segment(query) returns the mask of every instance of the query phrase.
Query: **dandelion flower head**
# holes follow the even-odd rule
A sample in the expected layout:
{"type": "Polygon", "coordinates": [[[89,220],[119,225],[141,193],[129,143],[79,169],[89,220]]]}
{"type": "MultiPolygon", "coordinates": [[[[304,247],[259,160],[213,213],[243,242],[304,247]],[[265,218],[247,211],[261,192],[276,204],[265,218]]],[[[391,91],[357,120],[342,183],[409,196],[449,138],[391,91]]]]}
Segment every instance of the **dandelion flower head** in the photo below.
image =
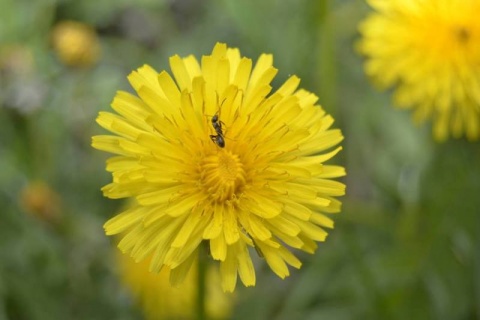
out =
{"type": "Polygon", "coordinates": [[[433,120],[433,134],[437,141],[446,140],[450,135],[456,138],[464,136],[471,140],[480,138],[480,20],[478,16],[480,9],[480,0],[368,0],[369,4],[376,10],[360,25],[360,31],[363,37],[359,44],[359,51],[366,56],[365,71],[382,88],[395,87],[394,103],[400,107],[414,109],[413,115],[415,122],[420,123],[428,119],[433,120]]]}
{"type": "Polygon", "coordinates": [[[284,278],[289,275],[288,265],[299,268],[302,264],[291,251],[292,247],[313,254],[319,241],[324,241],[333,222],[329,214],[339,212],[341,203],[335,198],[345,193],[344,184],[332,179],[345,175],[343,167],[323,164],[342,149],[338,145],[343,138],[339,129],[331,129],[334,120],[318,105],[316,96],[304,90],[298,90],[299,78],[293,75],[273,94],[270,83],[276,74],[271,55],[262,54],[253,67],[252,60],[241,56],[238,49],[229,48],[224,44],[216,44],[211,55],[203,56],[200,64],[194,56],[169,58],[173,79],[167,71],[158,72],[146,65],[131,73],[128,78],[138,96],[119,91],[111,104],[117,114],[101,112],[97,120],[100,125],[115,134],[93,137],[92,147],[118,155],[107,160],[107,171],[112,172],[113,181],[102,189],[107,198],[134,198],[137,204],[105,223],[106,235],[122,234],[119,249],[140,261],[151,255],[150,271],[158,272],[165,266],[171,269],[170,280],[174,285],[182,282],[196,257],[202,242],[206,244],[212,259],[219,262],[223,290],[234,291],[238,275],[245,286],[254,286],[256,281],[251,254],[256,251],[279,277],[284,278]]]}

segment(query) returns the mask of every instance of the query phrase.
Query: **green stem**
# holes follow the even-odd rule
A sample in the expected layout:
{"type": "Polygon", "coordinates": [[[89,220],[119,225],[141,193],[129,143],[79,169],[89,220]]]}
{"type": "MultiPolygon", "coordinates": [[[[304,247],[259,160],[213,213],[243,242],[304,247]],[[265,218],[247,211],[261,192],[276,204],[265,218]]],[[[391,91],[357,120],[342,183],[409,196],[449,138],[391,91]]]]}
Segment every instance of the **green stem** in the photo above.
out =
{"type": "Polygon", "coordinates": [[[330,11],[331,1],[327,0],[317,1],[316,11],[318,14],[318,35],[317,42],[319,46],[319,53],[318,70],[317,74],[319,78],[319,88],[320,102],[327,112],[335,116],[336,114],[336,103],[335,99],[336,93],[336,69],[335,58],[334,39],[331,9],[330,11]]]}
{"type": "Polygon", "coordinates": [[[206,293],[206,266],[207,262],[204,256],[203,257],[201,253],[198,258],[198,278],[197,289],[198,287],[197,295],[196,312],[198,320],[207,320],[205,307],[206,293]]]}

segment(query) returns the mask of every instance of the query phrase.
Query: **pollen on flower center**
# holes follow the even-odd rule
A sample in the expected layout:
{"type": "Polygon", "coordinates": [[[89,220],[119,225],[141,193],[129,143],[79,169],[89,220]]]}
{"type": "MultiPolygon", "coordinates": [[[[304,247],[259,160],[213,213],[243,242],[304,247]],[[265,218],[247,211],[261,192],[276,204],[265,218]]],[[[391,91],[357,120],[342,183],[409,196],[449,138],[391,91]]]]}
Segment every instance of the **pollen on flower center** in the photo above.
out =
{"type": "Polygon", "coordinates": [[[237,196],[244,188],[246,181],[246,174],[243,165],[238,156],[228,151],[222,150],[219,152],[206,156],[201,166],[201,183],[205,192],[209,194],[214,201],[221,201],[230,200],[237,196]]]}

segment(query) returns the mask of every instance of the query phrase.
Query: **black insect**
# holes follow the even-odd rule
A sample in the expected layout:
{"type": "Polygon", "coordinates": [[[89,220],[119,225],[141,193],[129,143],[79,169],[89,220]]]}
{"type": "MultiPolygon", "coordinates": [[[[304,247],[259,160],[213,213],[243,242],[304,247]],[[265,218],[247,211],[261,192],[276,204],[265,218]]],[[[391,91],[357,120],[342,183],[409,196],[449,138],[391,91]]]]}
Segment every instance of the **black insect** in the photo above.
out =
{"type": "Polygon", "coordinates": [[[225,139],[223,134],[222,123],[224,126],[224,122],[219,121],[218,114],[215,114],[212,118],[211,122],[214,129],[217,134],[215,135],[210,135],[211,140],[218,146],[222,148],[226,147],[225,146],[225,139]]]}

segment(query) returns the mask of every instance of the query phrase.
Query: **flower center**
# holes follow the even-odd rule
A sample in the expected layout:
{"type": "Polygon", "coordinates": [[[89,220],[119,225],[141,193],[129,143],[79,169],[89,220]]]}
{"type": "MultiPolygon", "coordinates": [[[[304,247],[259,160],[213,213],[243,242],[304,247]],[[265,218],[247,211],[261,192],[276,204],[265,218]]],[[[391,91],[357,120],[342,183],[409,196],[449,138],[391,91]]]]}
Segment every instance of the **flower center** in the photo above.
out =
{"type": "Polygon", "coordinates": [[[215,202],[222,202],[226,200],[232,200],[237,198],[238,194],[242,192],[246,182],[246,175],[243,164],[241,162],[238,156],[223,149],[215,153],[205,157],[201,165],[201,173],[200,175],[201,183],[205,192],[208,193],[215,202]]]}

